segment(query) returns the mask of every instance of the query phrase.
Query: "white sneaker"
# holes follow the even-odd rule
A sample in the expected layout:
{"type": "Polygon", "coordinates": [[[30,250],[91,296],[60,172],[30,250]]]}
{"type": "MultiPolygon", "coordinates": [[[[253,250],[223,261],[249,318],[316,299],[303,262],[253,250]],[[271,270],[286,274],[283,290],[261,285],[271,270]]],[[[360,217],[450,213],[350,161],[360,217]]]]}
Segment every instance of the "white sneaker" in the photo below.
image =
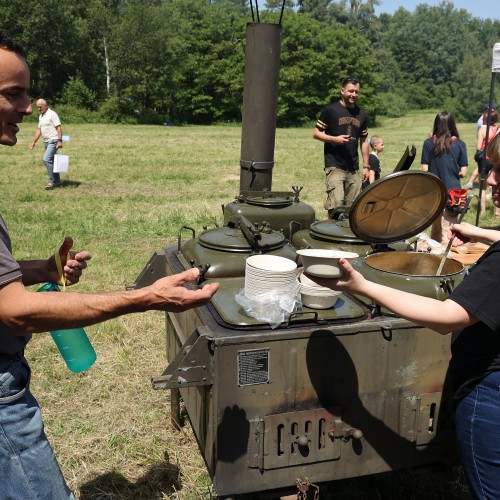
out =
{"type": "Polygon", "coordinates": [[[473,183],[469,182],[466,184],[466,188],[471,189],[473,188],[473,183]]]}

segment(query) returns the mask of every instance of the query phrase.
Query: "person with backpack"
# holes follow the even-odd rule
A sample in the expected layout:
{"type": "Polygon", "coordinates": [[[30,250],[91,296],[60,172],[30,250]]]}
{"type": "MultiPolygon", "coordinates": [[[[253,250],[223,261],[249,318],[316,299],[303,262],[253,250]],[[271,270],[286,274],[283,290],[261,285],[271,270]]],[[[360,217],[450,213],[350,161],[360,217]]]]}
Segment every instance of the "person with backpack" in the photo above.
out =
{"type": "MultiPolygon", "coordinates": [[[[489,131],[486,123],[479,129],[478,133],[475,159],[478,159],[478,173],[480,165],[484,172],[484,176],[487,177],[492,167],[492,165],[488,156],[484,157],[484,152],[487,145],[486,140],[486,136],[488,131],[488,145],[500,130],[499,126],[497,125],[498,119],[498,113],[496,109],[490,110],[489,131]]],[[[481,190],[481,212],[486,212],[486,189],[481,190]]],[[[495,207],[495,217],[500,219],[500,209],[495,207]]]]}
{"type": "MultiPolygon", "coordinates": [[[[460,138],[453,115],[447,111],[442,111],[436,115],[431,137],[425,140],[423,145],[421,162],[422,170],[430,172],[440,178],[444,185],[447,192],[453,189],[461,189],[461,179],[467,174],[468,163],[466,145],[460,138]]],[[[431,238],[446,246],[448,239],[449,228],[456,220],[458,213],[447,206],[443,212],[442,216],[434,221],[431,231],[431,238]]]]}

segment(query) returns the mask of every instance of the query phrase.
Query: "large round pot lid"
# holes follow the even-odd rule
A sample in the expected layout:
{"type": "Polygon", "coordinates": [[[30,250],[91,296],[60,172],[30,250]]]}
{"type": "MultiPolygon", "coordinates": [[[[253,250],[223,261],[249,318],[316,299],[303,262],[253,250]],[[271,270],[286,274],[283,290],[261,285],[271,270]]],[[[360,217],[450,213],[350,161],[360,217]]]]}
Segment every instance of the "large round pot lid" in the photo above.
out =
{"type": "MultiPolygon", "coordinates": [[[[199,234],[199,243],[204,247],[219,251],[240,252],[248,252],[253,249],[243,233],[239,228],[222,227],[205,231],[199,234]]],[[[262,233],[260,239],[257,243],[258,248],[269,250],[279,249],[285,245],[285,239],[283,234],[274,231],[270,233],[262,233]]]]}
{"type": "Polygon", "coordinates": [[[356,236],[364,241],[378,243],[388,243],[414,236],[431,225],[434,220],[443,212],[446,202],[446,190],[441,180],[433,174],[421,171],[403,171],[391,174],[380,179],[361,192],[351,207],[349,217],[351,229],[356,236]]]}
{"type": "Polygon", "coordinates": [[[268,194],[270,195],[247,197],[246,202],[252,205],[268,207],[275,207],[273,208],[289,206],[293,204],[293,197],[287,196],[279,196],[268,194]]]}
{"type": "Polygon", "coordinates": [[[309,230],[311,236],[320,239],[328,241],[356,243],[365,243],[356,237],[350,227],[349,219],[337,220],[328,219],[321,221],[317,221],[311,224],[309,230]]]}

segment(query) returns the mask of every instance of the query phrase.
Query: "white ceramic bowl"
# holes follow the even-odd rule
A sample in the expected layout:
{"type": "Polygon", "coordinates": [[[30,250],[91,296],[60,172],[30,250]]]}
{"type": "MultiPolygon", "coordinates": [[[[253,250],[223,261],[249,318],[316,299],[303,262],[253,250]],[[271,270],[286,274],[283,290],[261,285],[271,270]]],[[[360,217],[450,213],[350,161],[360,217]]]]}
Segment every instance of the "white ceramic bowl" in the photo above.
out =
{"type": "Polygon", "coordinates": [[[289,273],[294,271],[297,266],[295,262],[289,259],[283,257],[271,255],[255,255],[247,258],[246,260],[246,264],[251,266],[257,269],[257,270],[261,270],[279,273],[289,273]]]}
{"type": "Polygon", "coordinates": [[[315,281],[307,276],[302,272],[299,272],[298,278],[300,283],[307,286],[312,287],[317,287],[324,288],[315,281]]]}
{"type": "Polygon", "coordinates": [[[301,257],[301,258],[304,269],[305,272],[314,276],[329,278],[336,278],[341,276],[342,272],[338,262],[340,258],[344,258],[351,262],[360,255],[355,253],[336,250],[324,249],[305,249],[296,251],[301,257]]]}
{"type": "Polygon", "coordinates": [[[320,287],[314,287],[302,284],[301,283],[299,289],[301,293],[303,293],[309,295],[332,296],[336,296],[341,294],[341,292],[340,291],[336,291],[328,288],[320,287]]]}
{"type": "Polygon", "coordinates": [[[330,308],[334,306],[338,299],[339,294],[333,295],[310,295],[305,293],[301,293],[302,302],[304,306],[311,308],[318,309],[326,309],[330,308]]]}

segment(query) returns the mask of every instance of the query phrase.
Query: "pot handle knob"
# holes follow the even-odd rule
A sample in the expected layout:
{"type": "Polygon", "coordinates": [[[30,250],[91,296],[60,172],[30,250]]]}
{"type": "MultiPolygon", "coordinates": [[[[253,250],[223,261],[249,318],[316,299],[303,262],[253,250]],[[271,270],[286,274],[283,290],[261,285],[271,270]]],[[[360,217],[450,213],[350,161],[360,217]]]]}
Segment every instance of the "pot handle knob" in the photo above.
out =
{"type": "Polygon", "coordinates": [[[307,436],[306,435],[302,435],[297,438],[297,442],[300,448],[304,449],[308,449],[309,445],[309,440],[307,436]]]}

